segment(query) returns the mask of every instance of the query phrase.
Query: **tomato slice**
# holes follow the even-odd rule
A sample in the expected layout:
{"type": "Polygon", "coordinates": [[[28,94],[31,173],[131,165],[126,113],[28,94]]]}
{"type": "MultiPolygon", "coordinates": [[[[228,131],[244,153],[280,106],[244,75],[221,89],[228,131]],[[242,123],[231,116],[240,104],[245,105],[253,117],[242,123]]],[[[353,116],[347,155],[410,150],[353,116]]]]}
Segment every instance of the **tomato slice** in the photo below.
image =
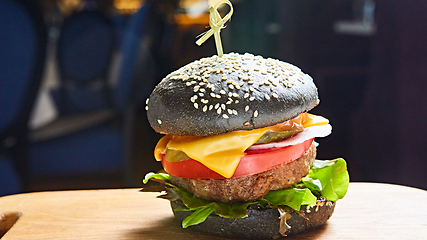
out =
{"type": "MultiPolygon", "coordinates": [[[[315,138],[311,138],[299,144],[280,148],[263,149],[261,150],[247,151],[245,155],[241,157],[240,162],[232,178],[255,174],[271,169],[275,167],[295,160],[308,150],[315,138]]],[[[166,160],[162,154],[162,164],[166,172],[174,176],[186,178],[209,179],[224,179],[226,178],[208,168],[199,162],[193,159],[177,162],[170,162],[166,160]]]]}

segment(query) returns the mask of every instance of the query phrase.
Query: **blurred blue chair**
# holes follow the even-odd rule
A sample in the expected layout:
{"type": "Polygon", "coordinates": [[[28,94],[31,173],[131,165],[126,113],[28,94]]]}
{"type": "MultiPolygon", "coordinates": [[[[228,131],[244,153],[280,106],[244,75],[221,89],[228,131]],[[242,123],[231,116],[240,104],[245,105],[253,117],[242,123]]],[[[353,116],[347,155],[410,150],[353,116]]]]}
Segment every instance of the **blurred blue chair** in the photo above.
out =
{"type": "Polygon", "coordinates": [[[0,196],[3,195],[21,192],[28,184],[25,180],[28,175],[27,141],[28,129],[28,124],[32,108],[36,98],[41,81],[45,62],[46,48],[47,38],[42,16],[40,14],[38,7],[26,2],[14,0],[0,0],[0,110],[0,196]]]}
{"type": "Polygon", "coordinates": [[[145,31],[145,27],[148,22],[148,15],[151,4],[147,1],[138,13],[133,16],[131,26],[126,33],[121,46],[122,53],[117,86],[111,94],[112,108],[104,108],[98,111],[87,111],[77,114],[72,114],[61,118],[46,127],[34,132],[31,137],[33,142],[30,148],[30,170],[35,175],[52,175],[73,177],[77,174],[92,174],[105,172],[118,171],[122,178],[122,187],[132,187],[133,159],[132,152],[136,105],[134,88],[135,84],[134,79],[135,70],[145,66],[136,64],[140,58],[146,59],[148,55],[138,54],[142,36],[145,31]],[[111,124],[111,120],[117,123],[116,125],[111,124]],[[110,120],[100,124],[104,119],[110,120]]]}
{"type": "Polygon", "coordinates": [[[58,91],[54,91],[58,109],[62,115],[63,114],[85,111],[90,110],[95,110],[112,107],[111,92],[109,81],[109,76],[116,39],[116,32],[112,20],[104,14],[98,11],[92,11],[88,10],[75,13],[65,19],[61,31],[57,44],[57,59],[60,81],[60,85],[58,91]]]}
{"type": "Polygon", "coordinates": [[[29,138],[31,143],[29,147],[29,164],[30,178],[71,177],[88,176],[98,174],[114,178],[122,175],[123,161],[123,133],[120,121],[120,111],[113,106],[113,98],[108,80],[108,74],[111,68],[111,61],[114,49],[115,34],[111,21],[102,13],[95,11],[83,11],[74,14],[65,20],[57,46],[57,57],[60,76],[60,86],[58,92],[53,92],[60,115],[56,120],[42,127],[31,132],[29,138]]]}

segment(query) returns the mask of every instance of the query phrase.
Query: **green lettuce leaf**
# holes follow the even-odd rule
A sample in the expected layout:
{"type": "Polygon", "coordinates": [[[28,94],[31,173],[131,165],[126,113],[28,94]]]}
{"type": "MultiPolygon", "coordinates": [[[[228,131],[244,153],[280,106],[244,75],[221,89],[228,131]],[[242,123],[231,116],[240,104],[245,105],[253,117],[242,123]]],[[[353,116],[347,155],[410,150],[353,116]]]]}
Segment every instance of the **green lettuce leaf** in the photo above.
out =
{"type": "Polygon", "coordinates": [[[301,189],[297,188],[291,188],[287,189],[282,189],[270,191],[261,199],[267,201],[270,205],[275,206],[288,206],[297,211],[301,210],[300,209],[301,205],[312,205],[316,204],[317,198],[308,188],[301,189]]]}
{"type": "Polygon", "coordinates": [[[168,181],[170,180],[170,178],[169,174],[165,173],[155,173],[151,172],[146,174],[144,180],[143,178],[143,183],[146,184],[147,184],[150,179],[154,179],[168,181]]]}
{"type": "Polygon", "coordinates": [[[211,203],[207,205],[196,209],[194,212],[183,220],[182,225],[183,228],[186,228],[193,225],[196,225],[205,221],[208,216],[214,211],[214,207],[213,204],[215,203],[211,203]]]}
{"type": "Polygon", "coordinates": [[[220,216],[227,218],[232,218],[236,219],[239,218],[243,218],[247,216],[247,207],[252,204],[256,203],[255,201],[251,202],[237,203],[227,203],[211,202],[204,200],[198,198],[194,196],[190,198],[184,197],[182,198],[184,205],[188,208],[184,209],[174,209],[177,211],[193,211],[193,213],[184,219],[182,223],[182,227],[185,228],[189,227],[189,226],[198,224],[202,222],[213,212],[220,216]]]}
{"type": "Polygon", "coordinates": [[[324,197],[328,200],[332,201],[336,201],[343,198],[347,191],[349,184],[349,174],[348,174],[345,160],[339,158],[334,160],[324,160],[320,161],[316,160],[309,172],[307,176],[302,179],[302,183],[312,190],[312,192],[319,194],[324,197]]]}

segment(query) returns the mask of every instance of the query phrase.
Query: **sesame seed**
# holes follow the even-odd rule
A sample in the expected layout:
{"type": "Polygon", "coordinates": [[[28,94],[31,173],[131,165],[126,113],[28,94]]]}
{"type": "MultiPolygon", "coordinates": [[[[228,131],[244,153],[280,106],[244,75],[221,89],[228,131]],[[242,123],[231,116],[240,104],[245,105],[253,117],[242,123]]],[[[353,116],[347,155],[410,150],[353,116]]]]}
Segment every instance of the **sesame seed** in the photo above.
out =
{"type": "Polygon", "coordinates": [[[256,90],[251,86],[250,85],[249,89],[252,93],[253,92],[256,90]]]}
{"type": "Polygon", "coordinates": [[[220,90],[220,94],[226,95],[224,94],[226,94],[225,90],[220,90]]]}
{"type": "Polygon", "coordinates": [[[258,117],[258,110],[255,110],[253,114],[253,115],[255,118],[258,117]]]}
{"type": "Polygon", "coordinates": [[[224,111],[226,108],[225,104],[221,104],[221,107],[224,111]]]}
{"type": "Polygon", "coordinates": [[[198,103],[194,103],[194,106],[197,110],[198,108],[198,103]]]}
{"type": "Polygon", "coordinates": [[[213,106],[214,105],[210,105],[209,108],[209,110],[212,110],[213,106]]]}
{"type": "Polygon", "coordinates": [[[148,107],[147,105],[145,108],[145,109],[147,112],[149,108],[148,107]]]}
{"type": "Polygon", "coordinates": [[[162,121],[159,119],[157,120],[158,124],[162,124],[162,121]]]}
{"type": "Polygon", "coordinates": [[[272,93],[272,96],[277,99],[279,96],[278,97],[277,93],[272,93]]]}
{"type": "Polygon", "coordinates": [[[227,116],[229,115],[224,114],[221,116],[226,119],[230,118],[227,116]]]}
{"type": "Polygon", "coordinates": [[[213,99],[214,98],[216,97],[215,93],[211,92],[210,95],[213,99]]]}
{"type": "Polygon", "coordinates": [[[235,100],[235,104],[238,104],[239,102],[239,100],[235,100]]]}
{"type": "Polygon", "coordinates": [[[208,108],[207,104],[206,106],[205,104],[202,110],[204,111],[202,112],[206,112],[208,108]]]}
{"type": "Polygon", "coordinates": [[[217,114],[221,114],[222,110],[223,109],[219,108],[217,110],[217,114]]]}
{"type": "Polygon", "coordinates": [[[249,106],[247,106],[249,105],[245,106],[245,111],[246,113],[249,109],[249,106]]]}
{"type": "Polygon", "coordinates": [[[150,99],[148,98],[147,98],[145,103],[148,104],[150,99]]]}
{"type": "Polygon", "coordinates": [[[233,112],[231,109],[227,109],[227,111],[230,115],[234,113],[233,112]]]}
{"type": "Polygon", "coordinates": [[[220,105],[218,102],[215,106],[215,109],[218,109],[220,105]]]}
{"type": "Polygon", "coordinates": [[[205,94],[200,92],[199,95],[201,97],[205,96],[203,95],[205,94]]]}
{"type": "Polygon", "coordinates": [[[270,96],[266,94],[264,96],[266,100],[270,100],[270,96]]]}
{"type": "Polygon", "coordinates": [[[238,114],[237,110],[234,110],[233,108],[232,112],[234,115],[238,115],[238,114]]]}
{"type": "Polygon", "coordinates": [[[232,96],[236,98],[240,97],[238,96],[240,95],[236,93],[232,93],[232,96]]]}
{"type": "Polygon", "coordinates": [[[255,99],[255,97],[250,97],[249,99],[250,101],[254,101],[255,99]]]}
{"type": "Polygon", "coordinates": [[[230,89],[234,89],[234,86],[230,84],[229,87],[230,89]]]}
{"type": "Polygon", "coordinates": [[[251,125],[250,124],[249,122],[246,122],[242,125],[247,126],[251,125]]]}

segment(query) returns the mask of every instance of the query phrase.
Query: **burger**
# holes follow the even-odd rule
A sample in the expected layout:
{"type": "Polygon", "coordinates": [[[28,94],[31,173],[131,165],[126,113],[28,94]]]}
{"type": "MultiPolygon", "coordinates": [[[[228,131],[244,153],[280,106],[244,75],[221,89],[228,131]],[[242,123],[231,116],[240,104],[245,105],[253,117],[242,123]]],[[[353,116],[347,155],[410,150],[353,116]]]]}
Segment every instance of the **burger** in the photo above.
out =
{"type": "Polygon", "coordinates": [[[332,160],[316,160],[316,137],[325,137],[331,133],[331,126],[327,118],[307,112],[319,104],[318,93],[312,78],[293,65],[279,60],[248,54],[229,53],[220,57],[215,55],[197,60],[182,67],[166,76],[155,88],[146,102],[147,117],[153,130],[164,135],[155,146],[154,157],[163,164],[164,172],[146,174],[144,183],[153,180],[161,184],[145,187],[144,191],[166,191],[161,197],[170,200],[173,212],[185,228],[225,237],[258,238],[275,238],[299,233],[323,224],[331,217],[337,200],[343,198],[348,188],[349,178],[345,161],[340,158],[332,160]]]}

